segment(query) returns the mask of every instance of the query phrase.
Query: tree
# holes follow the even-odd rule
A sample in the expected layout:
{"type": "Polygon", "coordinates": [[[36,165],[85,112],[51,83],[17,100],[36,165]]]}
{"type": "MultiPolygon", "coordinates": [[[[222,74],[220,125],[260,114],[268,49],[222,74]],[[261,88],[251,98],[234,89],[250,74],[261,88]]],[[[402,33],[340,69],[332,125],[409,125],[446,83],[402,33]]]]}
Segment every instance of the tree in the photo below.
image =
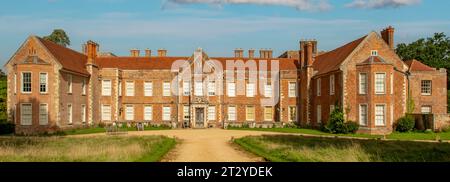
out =
{"type": "Polygon", "coordinates": [[[415,59],[429,66],[437,68],[444,68],[448,70],[448,76],[450,76],[450,38],[443,33],[435,33],[433,37],[426,38],[426,39],[422,38],[416,41],[409,44],[402,43],[397,46],[396,51],[399,56],[404,60],[408,60],[415,59]]]}
{"type": "Polygon", "coordinates": [[[48,40],[60,45],[66,47],[70,45],[70,40],[68,36],[64,30],[62,29],[56,29],[48,36],[42,37],[46,40],[48,40]]]}

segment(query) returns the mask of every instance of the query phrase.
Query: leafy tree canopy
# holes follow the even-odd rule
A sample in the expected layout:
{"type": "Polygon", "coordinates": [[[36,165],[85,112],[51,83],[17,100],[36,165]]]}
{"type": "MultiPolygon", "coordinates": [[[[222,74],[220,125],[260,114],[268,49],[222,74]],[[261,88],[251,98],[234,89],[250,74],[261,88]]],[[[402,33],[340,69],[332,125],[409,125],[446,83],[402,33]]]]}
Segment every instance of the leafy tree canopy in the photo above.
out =
{"type": "Polygon", "coordinates": [[[46,40],[48,40],[60,45],[66,47],[70,45],[70,40],[68,36],[64,30],[62,29],[55,29],[50,35],[43,37],[46,40]]]}

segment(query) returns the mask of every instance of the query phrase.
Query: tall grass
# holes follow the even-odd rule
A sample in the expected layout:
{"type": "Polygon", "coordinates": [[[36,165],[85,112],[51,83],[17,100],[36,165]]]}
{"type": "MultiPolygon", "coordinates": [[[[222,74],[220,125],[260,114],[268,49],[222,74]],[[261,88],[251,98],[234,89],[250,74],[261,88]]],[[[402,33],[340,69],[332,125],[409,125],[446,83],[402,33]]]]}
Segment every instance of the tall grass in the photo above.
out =
{"type": "Polygon", "coordinates": [[[175,139],[159,136],[126,137],[110,136],[98,136],[94,137],[16,137],[6,137],[0,138],[0,162],[86,162],[116,162],[139,161],[159,161],[161,157],[171,149],[176,143],[175,139]]]}
{"type": "Polygon", "coordinates": [[[398,141],[364,140],[347,139],[325,138],[306,137],[298,136],[271,136],[246,137],[235,140],[235,142],[247,150],[265,158],[270,161],[277,162],[429,162],[427,161],[435,162],[450,161],[450,143],[434,143],[418,142],[398,141]]]}

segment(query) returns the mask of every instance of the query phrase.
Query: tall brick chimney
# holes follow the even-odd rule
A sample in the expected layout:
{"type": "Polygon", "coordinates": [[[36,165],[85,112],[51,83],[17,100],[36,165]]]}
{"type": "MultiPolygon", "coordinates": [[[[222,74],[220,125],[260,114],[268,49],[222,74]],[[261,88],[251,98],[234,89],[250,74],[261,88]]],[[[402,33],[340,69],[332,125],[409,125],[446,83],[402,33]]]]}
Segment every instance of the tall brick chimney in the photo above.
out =
{"type": "Polygon", "coordinates": [[[304,60],[306,64],[306,66],[312,66],[313,62],[313,55],[314,43],[312,42],[306,42],[304,46],[305,46],[305,52],[304,50],[305,56],[305,60],[304,60]]]}
{"type": "Polygon", "coordinates": [[[167,50],[163,49],[159,49],[158,52],[158,56],[161,57],[166,57],[167,55],[167,50]]]}
{"type": "Polygon", "coordinates": [[[243,58],[244,56],[243,57],[244,52],[243,49],[238,48],[240,49],[235,49],[234,54],[235,54],[235,58],[243,58]]]}
{"type": "Polygon", "coordinates": [[[96,43],[90,40],[88,41],[87,41],[85,49],[88,59],[88,64],[94,64],[94,61],[96,57],[97,59],[97,54],[99,47],[100,46],[96,43]]]}
{"type": "Polygon", "coordinates": [[[131,57],[139,57],[140,55],[140,50],[136,49],[131,49],[130,51],[131,57]]]}
{"type": "Polygon", "coordinates": [[[145,57],[151,57],[151,50],[150,49],[146,49],[145,52],[145,57]]]}
{"type": "Polygon", "coordinates": [[[274,50],[271,49],[267,50],[267,57],[265,58],[271,59],[273,56],[273,51],[274,50]]]}
{"type": "Polygon", "coordinates": [[[254,58],[255,52],[255,50],[254,49],[250,49],[248,52],[248,57],[250,58],[254,58]]]}
{"type": "Polygon", "coordinates": [[[384,40],[389,46],[392,50],[393,49],[395,48],[394,41],[394,35],[395,29],[391,26],[390,26],[385,29],[381,31],[381,35],[384,40]]]}

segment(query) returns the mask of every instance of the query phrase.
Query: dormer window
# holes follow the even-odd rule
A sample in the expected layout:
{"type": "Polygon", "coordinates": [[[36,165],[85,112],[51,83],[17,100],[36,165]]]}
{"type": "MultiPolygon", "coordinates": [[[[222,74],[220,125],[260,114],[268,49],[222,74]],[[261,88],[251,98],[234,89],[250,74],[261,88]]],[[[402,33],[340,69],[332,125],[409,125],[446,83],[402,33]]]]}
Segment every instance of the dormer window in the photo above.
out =
{"type": "Polygon", "coordinates": [[[372,50],[371,52],[371,56],[378,56],[378,51],[376,50],[372,50]]]}

